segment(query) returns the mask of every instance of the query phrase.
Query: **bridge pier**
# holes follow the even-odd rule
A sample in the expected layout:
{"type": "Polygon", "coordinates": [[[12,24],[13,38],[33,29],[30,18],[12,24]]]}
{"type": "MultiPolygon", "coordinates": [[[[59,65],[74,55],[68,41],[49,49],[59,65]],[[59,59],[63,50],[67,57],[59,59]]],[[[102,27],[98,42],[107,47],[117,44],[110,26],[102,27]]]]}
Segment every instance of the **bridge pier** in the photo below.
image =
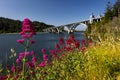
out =
{"type": "Polygon", "coordinates": [[[65,27],[59,26],[61,27],[57,27],[56,29],[58,33],[59,33],[63,32],[64,28],[65,27]]]}
{"type": "Polygon", "coordinates": [[[72,33],[76,30],[74,29],[81,23],[76,23],[78,24],[66,25],[66,26],[68,30],[68,34],[71,33],[72,33]]]}

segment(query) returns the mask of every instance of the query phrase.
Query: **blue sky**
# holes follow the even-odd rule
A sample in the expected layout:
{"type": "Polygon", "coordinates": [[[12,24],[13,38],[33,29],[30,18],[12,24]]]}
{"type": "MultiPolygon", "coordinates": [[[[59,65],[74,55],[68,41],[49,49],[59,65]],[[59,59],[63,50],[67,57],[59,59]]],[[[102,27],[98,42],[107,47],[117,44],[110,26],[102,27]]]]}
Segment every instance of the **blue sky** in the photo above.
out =
{"type": "Polygon", "coordinates": [[[33,21],[37,21],[47,23],[45,24],[50,24],[58,26],[61,25],[76,22],[87,19],[89,19],[90,14],[93,12],[93,13],[96,17],[98,14],[99,13],[103,15],[104,14],[107,2],[110,1],[112,3],[113,3],[117,0],[0,0],[0,17],[5,17],[17,20],[22,20],[27,17],[28,18],[33,21]]]}

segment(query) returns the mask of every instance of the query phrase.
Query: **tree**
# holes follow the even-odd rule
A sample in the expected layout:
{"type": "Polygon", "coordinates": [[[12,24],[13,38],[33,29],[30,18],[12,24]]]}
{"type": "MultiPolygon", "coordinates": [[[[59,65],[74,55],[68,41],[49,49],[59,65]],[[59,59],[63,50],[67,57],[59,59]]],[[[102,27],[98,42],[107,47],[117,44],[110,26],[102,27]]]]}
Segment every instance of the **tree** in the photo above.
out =
{"type": "Polygon", "coordinates": [[[111,2],[109,1],[107,4],[106,11],[105,12],[104,19],[105,23],[110,21],[110,19],[111,21],[113,17],[112,6],[111,2]]]}
{"type": "Polygon", "coordinates": [[[113,6],[113,16],[118,17],[118,11],[120,8],[120,0],[117,0],[113,6]]]}

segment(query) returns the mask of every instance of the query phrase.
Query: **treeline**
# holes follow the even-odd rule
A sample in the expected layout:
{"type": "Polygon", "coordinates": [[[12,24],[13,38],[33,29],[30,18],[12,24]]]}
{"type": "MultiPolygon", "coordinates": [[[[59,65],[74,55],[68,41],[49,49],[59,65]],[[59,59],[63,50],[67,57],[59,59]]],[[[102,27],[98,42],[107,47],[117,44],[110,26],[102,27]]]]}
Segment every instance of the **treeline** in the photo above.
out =
{"type": "Polygon", "coordinates": [[[104,15],[101,21],[99,22],[95,22],[91,24],[89,24],[85,32],[85,35],[89,37],[92,37],[98,39],[98,37],[102,39],[106,39],[106,37],[113,36],[111,37],[116,37],[117,35],[117,38],[120,33],[120,0],[116,0],[116,1],[113,5],[109,2],[107,3],[104,15]]]}
{"type": "MultiPolygon", "coordinates": [[[[0,17],[0,33],[17,33],[21,31],[22,23],[22,21],[18,20],[9,19],[9,18],[0,17]]],[[[43,29],[50,27],[55,27],[53,25],[49,25],[42,22],[34,21],[33,20],[33,24],[35,27],[35,31],[38,32],[43,32],[43,29]]]]}

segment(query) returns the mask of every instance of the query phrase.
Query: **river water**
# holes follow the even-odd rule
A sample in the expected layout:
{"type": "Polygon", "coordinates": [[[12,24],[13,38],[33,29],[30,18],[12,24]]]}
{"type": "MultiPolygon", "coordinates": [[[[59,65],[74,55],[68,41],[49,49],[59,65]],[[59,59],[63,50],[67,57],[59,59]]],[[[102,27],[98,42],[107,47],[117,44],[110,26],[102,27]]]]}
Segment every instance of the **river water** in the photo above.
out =
{"type": "MultiPolygon", "coordinates": [[[[5,64],[9,62],[10,61],[9,56],[12,54],[10,50],[12,47],[17,53],[18,55],[20,52],[24,52],[24,48],[23,45],[22,45],[18,43],[17,42],[18,39],[21,39],[21,35],[17,34],[0,34],[0,62],[3,64],[5,64]]],[[[58,43],[60,37],[61,37],[65,40],[69,38],[67,37],[71,36],[67,34],[69,33],[54,34],[52,33],[37,33],[34,37],[33,35],[33,39],[37,42],[35,44],[31,45],[30,49],[28,50],[30,51],[34,50],[36,55],[40,57],[42,55],[41,53],[41,49],[44,48],[48,51],[48,50],[53,49],[55,48],[55,44],[58,43]]],[[[73,34],[75,37],[75,39],[81,41],[81,40],[86,38],[83,36],[83,32],[74,32],[73,34]]]]}

